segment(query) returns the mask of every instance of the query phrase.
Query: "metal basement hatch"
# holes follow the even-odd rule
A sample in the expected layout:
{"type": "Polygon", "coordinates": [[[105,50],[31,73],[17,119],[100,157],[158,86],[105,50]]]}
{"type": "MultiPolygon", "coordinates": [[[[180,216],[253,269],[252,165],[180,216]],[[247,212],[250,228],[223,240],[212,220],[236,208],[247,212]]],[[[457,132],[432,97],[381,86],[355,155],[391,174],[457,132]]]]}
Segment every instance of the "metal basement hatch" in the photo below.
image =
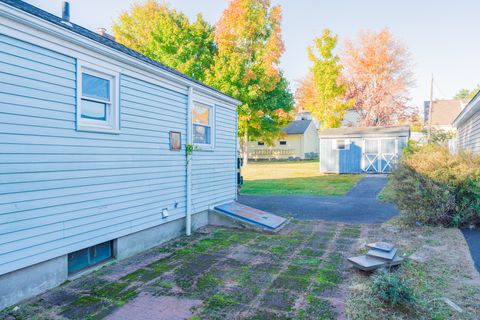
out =
{"type": "Polygon", "coordinates": [[[219,212],[227,215],[231,217],[257,226],[271,231],[275,231],[281,228],[285,223],[287,219],[267,212],[244,205],[234,201],[222,205],[216,206],[214,209],[219,212]]]}

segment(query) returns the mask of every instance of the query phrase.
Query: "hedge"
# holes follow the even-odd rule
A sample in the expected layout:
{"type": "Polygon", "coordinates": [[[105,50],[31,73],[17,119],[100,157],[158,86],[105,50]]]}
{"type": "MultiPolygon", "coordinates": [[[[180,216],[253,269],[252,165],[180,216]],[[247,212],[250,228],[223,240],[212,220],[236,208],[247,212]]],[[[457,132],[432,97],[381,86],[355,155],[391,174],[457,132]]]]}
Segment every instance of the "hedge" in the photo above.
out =
{"type": "Polygon", "coordinates": [[[480,226],[480,156],[467,152],[462,152],[452,155],[446,147],[435,144],[430,144],[423,147],[414,147],[410,146],[406,148],[404,154],[391,178],[391,187],[393,191],[393,200],[397,205],[400,211],[402,221],[407,224],[443,225],[449,227],[458,227],[474,225],[480,226]]]}

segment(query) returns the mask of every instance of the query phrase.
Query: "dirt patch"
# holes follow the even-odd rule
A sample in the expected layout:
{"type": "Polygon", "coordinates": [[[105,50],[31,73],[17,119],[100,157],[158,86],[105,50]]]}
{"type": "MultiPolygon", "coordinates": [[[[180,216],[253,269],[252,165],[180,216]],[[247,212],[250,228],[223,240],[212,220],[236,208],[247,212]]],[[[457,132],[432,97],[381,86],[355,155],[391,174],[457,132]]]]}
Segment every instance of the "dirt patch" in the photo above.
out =
{"type": "Polygon", "coordinates": [[[385,319],[385,314],[392,318],[403,319],[480,319],[480,279],[474,267],[464,238],[458,229],[453,229],[426,227],[405,228],[398,225],[394,222],[375,228],[369,228],[359,241],[362,245],[358,247],[358,253],[364,253],[363,244],[374,241],[387,241],[396,243],[399,247],[399,255],[405,258],[404,262],[399,268],[390,270],[406,281],[413,287],[416,297],[415,305],[409,308],[395,308],[383,304],[376,296],[371,285],[371,275],[360,272],[352,271],[353,276],[350,282],[346,309],[349,317],[353,319],[385,319]],[[448,298],[463,309],[463,313],[459,313],[445,303],[443,298],[448,298]]]}

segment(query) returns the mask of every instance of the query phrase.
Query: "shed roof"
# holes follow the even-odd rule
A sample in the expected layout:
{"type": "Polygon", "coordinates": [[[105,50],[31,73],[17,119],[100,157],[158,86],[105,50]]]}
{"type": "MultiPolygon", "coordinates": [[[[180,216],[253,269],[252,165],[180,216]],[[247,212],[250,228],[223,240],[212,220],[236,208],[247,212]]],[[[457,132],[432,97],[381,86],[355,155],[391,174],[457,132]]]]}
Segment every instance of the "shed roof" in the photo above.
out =
{"type": "Polygon", "coordinates": [[[319,133],[320,138],[324,138],[347,137],[345,138],[362,137],[410,137],[410,130],[409,126],[390,126],[388,127],[346,127],[325,129],[319,133]]]}
{"type": "Polygon", "coordinates": [[[218,90],[203,83],[180,72],[173,68],[167,66],[119,43],[107,37],[98,34],[92,31],[71,22],[66,23],[59,17],[23,1],[17,0],[0,0],[2,2],[30,14],[68,30],[115,50],[128,55],[144,63],[146,63],[181,77],[187,80],[214,91],[232,99],[232,97],[218,90]]]}
{"type": "Polygon", "coordinates": [[[312,122],[312,120],[296,120],[289,123],[285,128],[284,126],[283,130],[287,135],[294,134],[304,134],[305,132],[312,122]]]}

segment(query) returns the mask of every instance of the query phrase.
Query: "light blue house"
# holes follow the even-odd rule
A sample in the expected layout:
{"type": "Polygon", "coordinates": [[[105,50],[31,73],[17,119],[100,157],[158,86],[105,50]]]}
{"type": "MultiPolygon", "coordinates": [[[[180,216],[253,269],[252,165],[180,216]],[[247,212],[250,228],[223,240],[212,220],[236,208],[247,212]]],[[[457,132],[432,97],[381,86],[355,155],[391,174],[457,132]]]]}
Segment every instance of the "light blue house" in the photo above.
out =
{"type": "Polygon", "coordinates": [[[236,199],[237,120],[236,107],[240,103],[230,97],[102,36],[20,1],[0,0],[0,309],[62,283],[70,276],[111,259],[122,259],[208,223],[208,210],[214,206],[236,199]],[[185,150],[186,143],[197,147],[188,162],[185,150]]]}

